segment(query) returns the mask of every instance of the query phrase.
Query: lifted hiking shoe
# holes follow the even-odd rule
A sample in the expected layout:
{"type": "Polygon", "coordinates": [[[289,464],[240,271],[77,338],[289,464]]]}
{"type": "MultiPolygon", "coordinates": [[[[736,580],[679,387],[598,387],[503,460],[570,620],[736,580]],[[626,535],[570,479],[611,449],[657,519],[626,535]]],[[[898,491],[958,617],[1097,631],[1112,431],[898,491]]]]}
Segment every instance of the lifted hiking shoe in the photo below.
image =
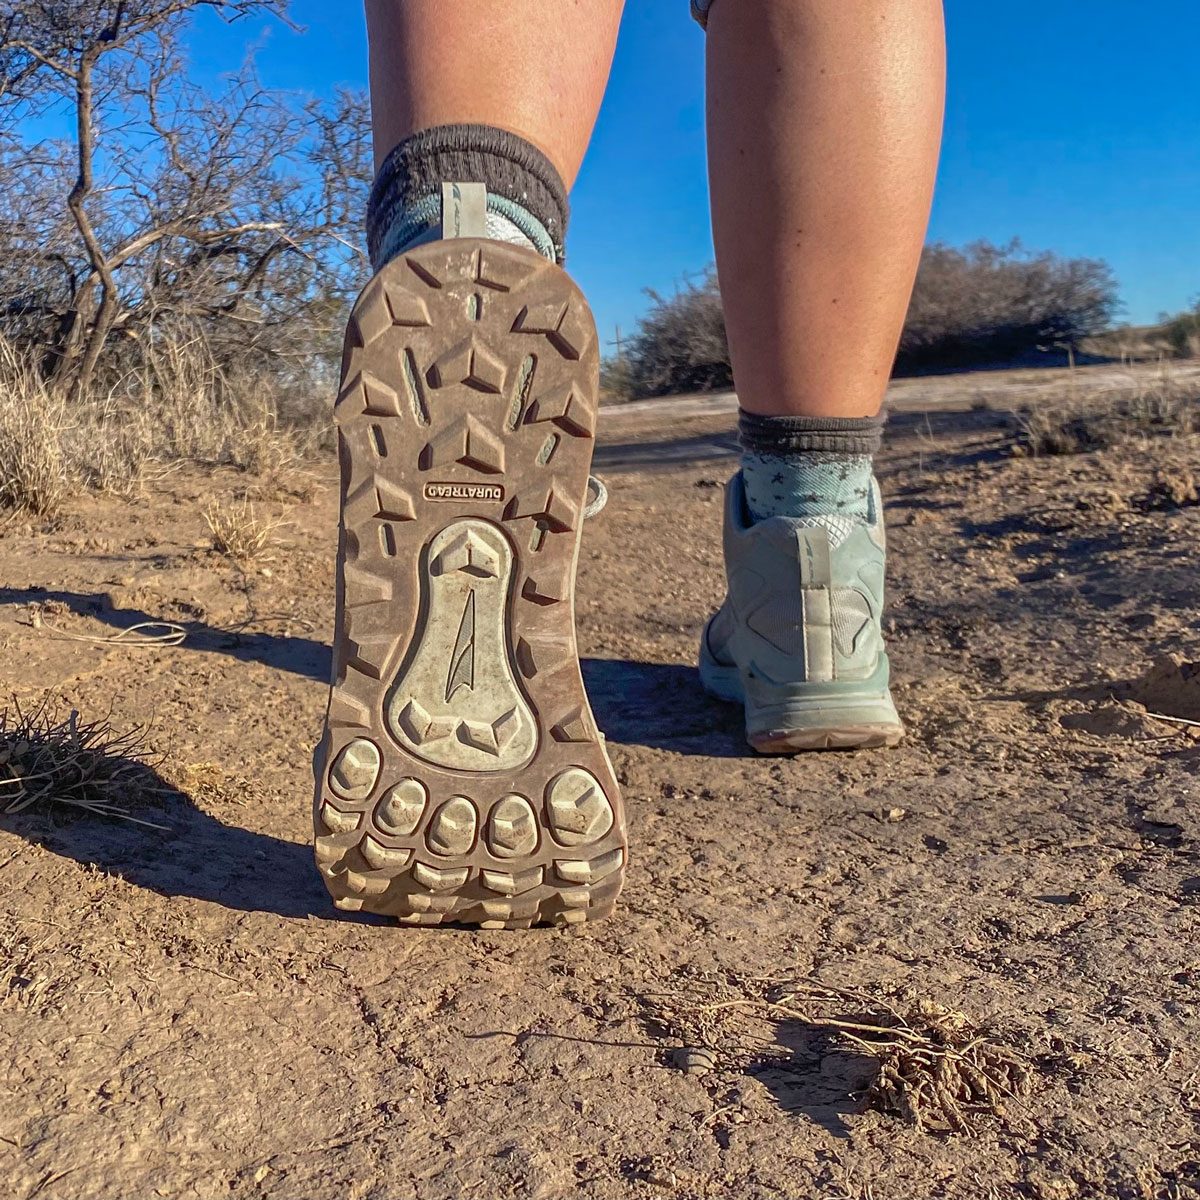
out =
{"type": "Polygon", "coordinates": [[[776,517],[752,524],[747,511],[741,473],[732,478],[726,493],[724,547],[729,597],[704,630],[699,661],[702,684],[715,696],[745,705],[748,741],[763,753],[792,753],[804,750],[895,746],[904,731],[889,692],[889,665],[880,629],[884,590],[885,535],[878,484],[873,484],[869,523],[836,516],[800,519],[776,517]]]}
{"type": "Polygon", "coordinates": [[[571,924],[609,915],[621,887],[626,856],[625,824],[617,783],[584,691],[576,650],[573,590],[597,419],[598,341],[584,297],[561,269],[531,251],[476,237],[430,242],[387,263],[359,297],[348,329],[341,392],[336,405],[342,496],[334,670],[325,734],[316,756],[316,862],[339,908],[390,915],[412,924],[467,923],[489,928],[525,928],[540,922],[571,924]]]}

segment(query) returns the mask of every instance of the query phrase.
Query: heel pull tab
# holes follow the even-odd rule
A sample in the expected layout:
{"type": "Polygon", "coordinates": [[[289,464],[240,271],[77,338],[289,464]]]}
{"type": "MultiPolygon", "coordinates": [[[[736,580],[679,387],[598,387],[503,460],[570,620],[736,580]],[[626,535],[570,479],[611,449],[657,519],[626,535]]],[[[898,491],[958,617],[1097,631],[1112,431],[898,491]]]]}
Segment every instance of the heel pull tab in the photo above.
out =
{"type": "Polygon", "coordinates": [[[827,530],[821,527],[796,529],[800,583],[801,589],[828,588],[832,586],[832,572],[830,538],[827,530]]]}
{"type": "Polygon", "coordinates": [[[796,530],[801,591],[805,672],[806,682],[831,682],[835,679],[832,598],[832,576],[829,532],[822,528],[796,530]]]}
{"type": "Polygon", "coordinates": [[[486,237],[487,197],[486,185],[481,183],[443,182],[442,187],[442,238],[486,237]]]}

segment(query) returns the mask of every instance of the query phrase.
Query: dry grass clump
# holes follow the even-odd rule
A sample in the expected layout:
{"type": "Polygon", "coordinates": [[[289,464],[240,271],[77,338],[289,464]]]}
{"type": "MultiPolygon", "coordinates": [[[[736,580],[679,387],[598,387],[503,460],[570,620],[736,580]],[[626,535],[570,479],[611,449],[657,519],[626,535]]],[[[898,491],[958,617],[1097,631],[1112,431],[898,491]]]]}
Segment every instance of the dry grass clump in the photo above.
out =
{"type": "Polygon", "coordinates": [[[1152,510],[1172,510],[1200,504],[1200,479],[1192,468],[1185,462],[1172,462],[1161,465],[1155,472],[1145,498],[1145,506],[1152,510]]]}
{"type": "Polygon", "coordinates": [[[144,760],[144,729],[138,726],[123,734],[115,732],[105,719],[84,723],[75,709],[64,719],[54,716],[48,698],[29,711],[15,701],[0,713],[0,814],[13,815],[37,806],[60,807],[162,828],[132,815],[131,806],[164,789],[156,785],[144,760]]]}
{"type": "Polygon", "coordinates": [[[958,1133],[970,1133],[972,1117],[1000,1114],[1006,1101],[1029,1091],[1030,1071],[1016,1052],[962,1013],[926,997],[912,997],[898,1003],[854,989],[833,989],[808,981],[798,981],[782,985],[769,1002],[774,1013],[797,1020],[814,1021],[836,1032],[840,1041],[879,1060],[879,1073],[867,1096],[872,1107],[895,1114],[919,1128],[958,1133]],[[848,1015],[842,1017],[823,1015],[841,1006],[848,1015]]]}
{"type": "Polygon", "coordinates": [[[42,516],[53,515],[77,488],[77,472],[67,450],[67,433],[72,425],[65,398],[51,394],[35,371],[19,359],[4,342],[0,339],[0,507],[42,516]]]}
{"type": "Polygon", "coordinates": [[[267,452],[263,447],[268,440],[286,440],[291,436],[280,428],[274,409],[275,397],[272,383],[251,370],[219,364],[202,340],[166,339],[143,348],[138,367],[122,378],[120,385],[121,407],[135,420],[146,426],[160,459],[190,461],[208,465],[230,465],[249,472],[256,471],[267,452]]]}
{"type": "Polygon", "coordinates": [[[1166,437],[1180,437],[1200,431],[1200,385],[1194,380],[1177,379],[1165,370],[1155,380],[1120,391],[1089,395],[1070,384],[1063,399],[1024,409],[1016,413],[1014,453],[1036,457],[1086,453],[1132,442],[1143,442],[1166,437]]]}
{"type": "Polygon", "coordinates": [[[266,487],[275,494],[310,495],[312,482],[300,468],[303,461],[324,445],[329,422],[325,403],[299,404],[291,393],[305,391],[302,380],[289,385],[287,397],[279,380],[249,366],[219,365],[202,339],[164,338],[139,347],[135,365],[111,377],[80,401],[71,401],[45,382],[33,363],[0,338],[0,507],[44,517],[54,516],[69,499],[90,489],[127,497],[138,494],[149,470],[180,461],[229,466],[266,479],[266,487]]]}
{"type": "Polygon", "coordinates": [[[213,549],[224,556],[243,562],[248,562],[260,558],[270,544],[274,534],[283,524],[283,520],[258,516],[251,500],[244,499],[227,504],[213,502],[203,511],[202,515],[210,531],[213,549]]]}
{"type": "Polygon", "coordinates": [[[874,1058],[878,1071],[862,1098],[866,1106],[897,1117],[918,1128],[937,1133],[969,1134],[978,1118],[1003,1115],[1006,1103],[1029,1092],[1032,1072],[1019,1053],[993,1030],[934,1000],[914,994],[891,995],[879,989],[837,988],[809,979],[766,980],[734,978],[714,987],[712,996],[701,1000],[678,994],[655,998],[650,1016],[695,1054],[697,1049],[715,1065],[743,1071],[756,1067],[786,1064],[792,1052],[779,1044],[779,1026],[799,1023],[827,1038],[831,1046],[874,1058]]]}

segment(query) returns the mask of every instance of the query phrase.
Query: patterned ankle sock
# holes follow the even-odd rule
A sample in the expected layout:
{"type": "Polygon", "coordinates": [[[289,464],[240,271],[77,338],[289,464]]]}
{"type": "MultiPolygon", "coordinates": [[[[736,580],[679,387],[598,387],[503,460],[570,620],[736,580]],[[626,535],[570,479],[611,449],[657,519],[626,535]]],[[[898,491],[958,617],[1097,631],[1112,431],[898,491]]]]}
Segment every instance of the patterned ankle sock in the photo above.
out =
{"type": "Polygon", "coordinates": [[[865,522],[870,520],[874,455],[881,442],[883,418],[814,418],[790,416],[761,416],[741,411],[738,421],[742,447],[742,473],[747,502],[754,521],[780,516],[795,518],[839,518],[865,522]]]}
{"type": "Polygon", "coordinates": [[[552,163],[534,145],[507,131],[483,125],[447,125],[421,131],[400,142],[387,156],[376,178],[368,204],[366,225],[371,262],[375,271],[403,251],[443,236],[444,207],[443,184],[483,184],[487,194],[480,199],[481,235],[534,249],[552,261],[562,262],[568,207],[566,188],[552,163]]]}

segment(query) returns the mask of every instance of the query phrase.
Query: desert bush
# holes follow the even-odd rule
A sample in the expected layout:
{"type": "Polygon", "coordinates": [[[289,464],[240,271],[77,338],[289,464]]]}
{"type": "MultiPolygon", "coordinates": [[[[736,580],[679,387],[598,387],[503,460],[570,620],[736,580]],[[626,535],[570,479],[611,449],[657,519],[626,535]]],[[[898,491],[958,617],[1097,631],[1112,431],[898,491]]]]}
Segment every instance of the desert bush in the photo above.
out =
{"type": "Polygon", "coordinates": [[[203,336],[221,367],[270,364],[283,379],[335,356],[347,303],[366,266],[359,228],[369,174],[366,98],[343,89],[327,101],[304,102],[262,86],[249,59],[217,88],[195,82],[181,47],[194,15],[206,11],[226,20],[286,13],[284,0],[22,0],[0,12],[0,333],[32,355],[40,373],[77,399],[122,378],[157,337],[203,336]]]}
{"type": "Polygon", "coordinates": [[[1196,300],[1194,307],[1190,310],[1165,319],[1162,324],[1159,332],[1171,352],[1182,357],[1200,356],[1200,300],[1196,300]]]}
{"type": "Polygon", "coordinates": [[[1001,248],[981,241],[960,249],[941,244],[929,245],[924,252],[900,346],[897,365],[902,369],[954,366],[1006,361],[1032,350],[1076,345],[1083,338],[1109,327],[1118,305],[1116,283],[1110,268],[1102,260],[1065,258],[1049,252],[1029,253],[1017,241],[1001,248]]]}
{"type": "MultiPolygon", "coordinates": [[[[1005,361],[1030,351],[1076,345],[1083,338],[1108,327],[1117,308],[1117,288],[1109,266],[1099,260],[1066,258],[1050,253],[1028,253],[1016,241],[1002,248],[982,241],[961,249],[935,243],[925,249],[897,360],[899,370],[958,367],[1005,361]]],[[[669,297],[650,292],[651,308],[639,321],[624,363],[606,368],[607,392],[617,394],[623,385],[627,398],[732,387],[732,375],[717,276],[711,268],[698,282],[689,282],[669,297]]]]}
{"type": "Polygon", "coordinates": [[[698,282],[688,281],[669,297],[649,290],[650,310],[640,318],[625,358],[624,381],[629,396],[654,396],[674,392],[709,391],[732,387],[732,375],[723,312],[715,270],[710,268],[698,282]]]}

